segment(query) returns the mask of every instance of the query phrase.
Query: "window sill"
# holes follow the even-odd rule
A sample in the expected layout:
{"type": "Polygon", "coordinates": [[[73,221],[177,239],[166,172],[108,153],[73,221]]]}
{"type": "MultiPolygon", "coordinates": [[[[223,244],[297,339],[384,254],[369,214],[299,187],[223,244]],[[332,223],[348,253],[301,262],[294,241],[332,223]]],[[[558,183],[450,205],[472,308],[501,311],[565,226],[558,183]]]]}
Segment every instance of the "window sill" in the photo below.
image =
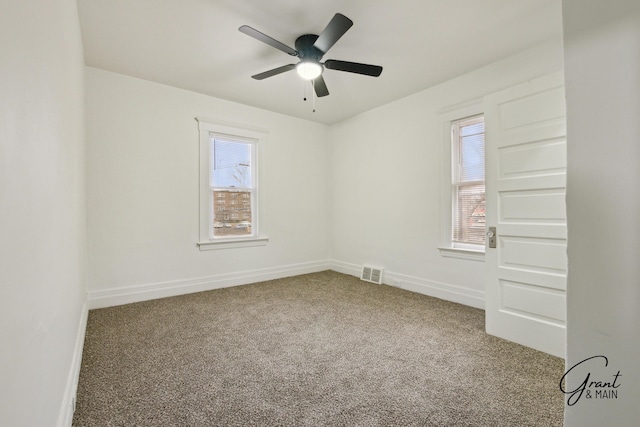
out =
{"type": "Polygon", "coordinates": [[[264,246],[268,243],[269,239],[268,237],[254,237],[256,238],[234,239],[229,239],[212,241],[202,242],[198,242],[197,245],[201,251],[216,250],[221,249],[242,248],[249,247],[264,246]]]}
{"type": "Polygon", "coordinates": [[[449,247],[439,247],[438,249],[440,252],[441,256],[445,257],[461,259],[476,261],[484,262],[485,254],[484,250],[477,250],[465,249],[449,247]]]}

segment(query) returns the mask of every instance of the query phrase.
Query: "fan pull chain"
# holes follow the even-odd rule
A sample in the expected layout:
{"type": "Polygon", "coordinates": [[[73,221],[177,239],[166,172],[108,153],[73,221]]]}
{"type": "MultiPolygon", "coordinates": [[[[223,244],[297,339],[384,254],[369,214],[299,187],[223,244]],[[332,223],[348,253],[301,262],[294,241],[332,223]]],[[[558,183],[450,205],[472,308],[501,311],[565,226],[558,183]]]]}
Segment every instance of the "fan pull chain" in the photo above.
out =
{"type": "MultiPolygon", "coordinates": [[[[316,111],[315,104],[316,100],[315,85],[315,80],[311,80],[312,92],[312,112],[315,113],[316,111]]],[[[304,92],[303,101],[307,102],[307,86],[305,83],[304,88],[304,92]]]]}
{"type": "Polygon", "coordinates": [[[315,80],[312,81],[313,88],[312,99],[312,112],[314,113],[316,112],[315,105],[316,98],[315,85],[315,80]]]}

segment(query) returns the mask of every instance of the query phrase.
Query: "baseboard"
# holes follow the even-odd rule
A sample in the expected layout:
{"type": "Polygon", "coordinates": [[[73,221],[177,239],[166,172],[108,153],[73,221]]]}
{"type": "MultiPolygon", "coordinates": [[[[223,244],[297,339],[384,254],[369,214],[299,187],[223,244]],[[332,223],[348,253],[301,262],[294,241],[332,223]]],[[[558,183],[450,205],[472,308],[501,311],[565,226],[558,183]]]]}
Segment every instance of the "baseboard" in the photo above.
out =
{"type": "Polygon", "coordinates": [[[73,416],[75,409],[76,398],[82,358],[88,315],[88,304],[86,301],[83,305],[78,327],[75,345],[73,352],[72,361],[66,385],[59,417],[57,427],[68,427],[72,426],[73,416]]]}
{"type": "MultiPolygon", "coordinates": [[[[460,286],[435,281],[385,270],[383,276],[383,283],[387,285],[434,297],[445,300],[450,301],[477,308],[484,309],[485,305],[485,296],[483,291],[479,291],[460,286]]],[[[362,266],[337,260],[329,260],[330,268],[335,271],[354,276],[360,277],[362,266]]]]}
{"type": "MultiPolygon", "coordinates": [[[[149,300],[217,289],[321,271],[329,269],[354,276],[359,277],[361,272],[361,266],[354,264],[336,260],[319,261],[253,270],[249,270],[225,274],[174,281],[146,284],[89,292],[88,303],[88,309],[95,309],[149,300]]],[[[478,308],[484,309],[484,292],[478,291],[460,286],[435,281],[385,270],[383,280],[384,284],[458,303],[478,308]]]]}
{"type": "Polygon", "coordinates": [[[317,261],[276,267],[242,271],[225,274],[174,281],[139,285],[89,292],[89,309],[95,309],[155,299],[242,285],[263,281],[322,271],[331,269],[327,260],[317,261]]]}

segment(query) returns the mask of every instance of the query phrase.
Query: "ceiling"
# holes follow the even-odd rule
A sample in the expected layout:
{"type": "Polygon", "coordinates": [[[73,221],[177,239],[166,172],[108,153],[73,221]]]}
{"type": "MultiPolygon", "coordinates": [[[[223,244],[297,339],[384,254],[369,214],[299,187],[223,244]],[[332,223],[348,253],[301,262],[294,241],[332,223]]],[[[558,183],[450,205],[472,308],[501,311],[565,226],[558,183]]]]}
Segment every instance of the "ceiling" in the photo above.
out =
{"type": "Polygon", "coordinates": [[[81,26],[86,65],[322,123],[333,123],[435,85],[540,43],[562,37],[561,0],[319,0],[77,0],[81,26]],[[329,96],[316,99],[314,112],[310,85],[292,71],[259,81],[250,76],[286,64],[296,63],[296,59],[238,31],[240,25],[248,25],[291,47],[299,35],[310,33],[319,35],[337,11],[349,17],[355,23],[323,58],[382,65],[384,69],[379,78],[325,69],[323,76],[330,92],[329,96]]]}

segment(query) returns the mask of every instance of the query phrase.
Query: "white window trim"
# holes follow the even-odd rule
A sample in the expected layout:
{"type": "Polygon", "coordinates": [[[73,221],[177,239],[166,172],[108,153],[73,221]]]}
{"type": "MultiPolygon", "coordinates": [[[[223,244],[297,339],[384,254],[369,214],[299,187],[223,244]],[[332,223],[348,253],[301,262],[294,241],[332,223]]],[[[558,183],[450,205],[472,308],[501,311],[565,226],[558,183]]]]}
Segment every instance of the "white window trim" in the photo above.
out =
{"type": "Polygon", "coordinates": [[[226,240],[212,240],[205,242],[198,242],[199,249],[203,251],[234,248],[241,248],[259,246],[264,246],[269,242],[269,238],[265,236],[263,237],[239,238],[238,237],[225,239],[226,240]]]}
{"type": "Polygon", "coordinates": [[[257,205],[259,196],[258,185],[258,157],[257,153],[260,145],[266,139],[268,132],[235,125],[219,123],[201,118],[196,118],[199,129],[199,160],[200,164],[199,191],[199,239],[197,245],[201,251],[234,248],[240,248],[266,245],[269,240],[268,236],[261,234],[261,227],[259,226],[260,212],[257,205]],[[248,236],[221,238],[212,239],[210,235],[210,202],[209,198],[210,188],[210,143],[212,134],[233,139],[253,142],[255,145],[252,156],[255,184],[253,188],[257,195],[254,206],[252,206],[252,228],[254,235],[248,236]]]}
{"type": "Polygon", "coordinates": [[[438,247],[439,253],[444,257],[460,259],[476,261],[484,261],[485,255],[484,250],[465,249],[458,247],[444,247],[440,246],[442,247],[438,247]]]}
{"type": "Polygon", "coordinates": [[[452,122],[469,117],[480,115],[484,113],[482,100],[475,100],[450,107],[440,112],[439,116],[439,120],[442,124],[443,131],[442,144],[443,150],[440,157],[444,159],[441,177],[441,243],[438,249],[442,257],[479,261],[484,261],[485,247],[481,245],[461,244],[452,241],[452,209],[453,201],[452,178],[452,167],[451,128],[452,122]]]}

